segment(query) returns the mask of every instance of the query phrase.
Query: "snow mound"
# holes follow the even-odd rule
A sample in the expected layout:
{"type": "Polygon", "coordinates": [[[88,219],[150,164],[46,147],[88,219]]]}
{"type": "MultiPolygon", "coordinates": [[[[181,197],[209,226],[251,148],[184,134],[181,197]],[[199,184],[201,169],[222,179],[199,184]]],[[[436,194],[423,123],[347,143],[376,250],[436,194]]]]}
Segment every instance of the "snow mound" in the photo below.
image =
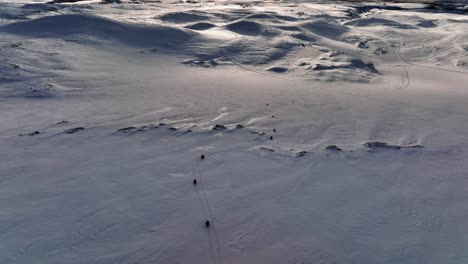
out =
{"type": "Polygon", "coordinates": [[[261,34],[263,30],[263,26],[259,23],[251,21],[247,21],[244,20],[236,22],[227,25],[226,28],[229,30],[242,35],[251,36],[256,36],[261,34]]]}
{"type": "Polygon", "coordinates": [[[367,63],[359,59],[349,59],[348,61],[342,62],[319,64],[317,64],[312,68],[316,71],[328,70],[341,69],[359,69],[370,72],[377,73],[378,73],[377,69],[375,67],[372,63],[367,63]]]}
{"type": "Polygon", "coordinates": [[[254,20],[254,19],[267,20],[278,22],[285,21],[297,21],[298,19],[294,17],[291,16],[281,15],[277,13],[273,12],[268,12],[264,13],[256,13],[245,16],[244,18],[254,20]]]}
{"type": "Polygon", "coordinates": [[[255,13],[257,14],[253,14],[246,16],[246,18],[253,19],[263,19],[270,20],[274,20],[277,18],[271,13],[255,13]]]}
{"type": "Polygon", "coordinates": [[[305,33],[295,33],[297,34],[293,34],[292,37],[299,40],[311,42],[316,41],[316,38],[315,38],[309,34],[305,33]]]}
{"type": "Polygon", "coordinates": [[[371,150],[391,150],[410,149],[416,149],[423,148],[423,146],[421,145],[415,144],[417,145],[408,145],[402,146],[398,145],[394,145],[384,142],[374,141],[376,142],[368,142],[363,144],[363,145],[371,150]]]}
{"type": "Polygon", "coordinates": [[[184,30],[166,26],[161,26],[143,25],[123,22],[97,16],[80,14],[71,14],[67,15],[60,15],[43,17],[26,21],[17,22],[0,27],[0,31],[5,31],[12,34],[49,38],[61,38],[71,35],[90,36],[105,39],[111,39],[116,40],[122,43],[133,45],[151,45],[167,43],[182,43],[188,40],[195,34],[184,30]]]}
{"type": "Polygon", "coordinates": [[[330,21],[323,19],[319,19],[314,21],[305,23],[301,25],[303,28],[317,35],[332,39],[335,39],[347,32],[349,29],[348,27],[340,25],[340,24],[334,21],[330,21]]]}
{"type": "Polygon", "coordinates": [[[190,12],[175,12],[173,13],[168,13],[158,17],[161,20],[173,23],[186,23],[200,21],[208,19],[209,17],[200,13],[190,12]]]}
{"type": "Polygon", "coordinates": [[[275,15],[275,17],[284,21],[289,21],[293,22],[298,20],[300,19],[292,16],[284,15],[275,15]]]}
{"type": "Polygon", "coordinates": [[[417,25],[417,26],[427,28],[433,28],[437,27],[437,23],[436,25],[435,21],[431,20],[424,20],[420,21],[417,25]]]}
{"type": "Polygon", "coordinates": [[[281,30],[294,32],[295,31],[299,32],[302,31],[300,27],[296,26],[286,26],[280,25],[282,26],[277,26],[276,28],[281,30]]]}
{"type": "Polygon", "coordinates": [[[351,25],[359,27],[381,26],[393,27],[395,28],[404,29],[414,29],[417,27],[407,24],[405,24],[394,21],[388,19],[378,18],[362,18],[364,19],[359,19],[355,20],[345,23],[345,25],[351,25]]]}
{"type": "Polygon", "coordinates": [[[22,7],[22,9],[35,11],[40,12],[51,11],[55,11],[59,10],[55,7],[51,5],[42,3],[27,3],[29,4],[24,4],[22,7]]]}
{"type": "Polygon", "coordinates": [[[185,27],[194,30],[206,30],[217,26],[215,25],[210,23],[204,22],[198,22],[200,23],[195,23],[187,26],[185,27]]]}
{"type": "Polygon", "coordinates": [[[281,66],[274,66],[270,68],[269,67],[268,71],[276,73],[283,73],[288,71],[289,69],[287,67],[281,66]]]}

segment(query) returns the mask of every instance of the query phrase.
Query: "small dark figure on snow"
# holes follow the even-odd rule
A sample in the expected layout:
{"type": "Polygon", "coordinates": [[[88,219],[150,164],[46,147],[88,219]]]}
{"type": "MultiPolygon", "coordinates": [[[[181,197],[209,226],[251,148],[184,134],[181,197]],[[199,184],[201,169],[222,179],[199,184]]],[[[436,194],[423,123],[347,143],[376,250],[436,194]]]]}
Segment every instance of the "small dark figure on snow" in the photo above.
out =
{"type": "Polygon", "coordinates": [[[276,129],[272,129],[274,130],[272,131],[276,133],[276,129]]]}
{"type": "Polygon", "coordinates": [[[273,140],[273,136],[270,136],[270,140],[273,140]]]}
{"type": "Polygon", "coordinates": [[[203,160],[204,158],[205,160],[205,155],[202,154],[200,158],[203,160]]]}
{"type": "Polygon", "coordinates": [[[197,179],[193,179],[193,184],[196,185],[197,185],[197,179]]]}
{"type": "Polygon", "coordinates": [[[210,221],[208,220],[206,220],[205,223],[206,228],[209,228],[210,226],[210,221]]]}

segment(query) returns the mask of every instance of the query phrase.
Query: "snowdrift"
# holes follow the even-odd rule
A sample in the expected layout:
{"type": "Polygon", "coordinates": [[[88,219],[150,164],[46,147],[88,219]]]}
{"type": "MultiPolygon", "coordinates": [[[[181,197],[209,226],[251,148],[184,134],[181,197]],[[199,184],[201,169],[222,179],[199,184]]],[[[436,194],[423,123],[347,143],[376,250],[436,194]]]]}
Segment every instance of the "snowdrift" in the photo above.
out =
{"type": "Polygon", "coordinates": [[[263,30],[263,26],[259,23],[251,21],[240,21],[229,24],[225,27],[228,29],[234,32],[242,35],[251,36],[255,36],[261,34],[263,30]]]}
{"type": "Polygon", "coordinates": [[[360,27],[377,26],[381,26],[392,27],[400,29],[416,29],[416,27],[411,25],[401,23],[387,19],[377,18],[361,18],[363,19],[359,19],[345,23],[345,25],[351,25],[360,27]]]}
{"type": "Polygon", "coordinates": [[[175,12],[171,13],[168,13],[161,16],[158,18],[164,21],[175,23],[184,23],[202,21],[209,19],[209,17],[200,12],[175,12]]]}
{"type": "Polygon", "coordinates": [[[163,44],[176,44],[188,41],[195,33],[173,27],[156,25],[157,26],[128,23],[92,15],[76,14],[50,16],[9,24],[0,28],[0,31],[4,31],[8,33],[22,35],[44,38],[61,38],[72,35],[90,36],[102,39],[113,39],[125,44],[141,46],[163,44]]]}

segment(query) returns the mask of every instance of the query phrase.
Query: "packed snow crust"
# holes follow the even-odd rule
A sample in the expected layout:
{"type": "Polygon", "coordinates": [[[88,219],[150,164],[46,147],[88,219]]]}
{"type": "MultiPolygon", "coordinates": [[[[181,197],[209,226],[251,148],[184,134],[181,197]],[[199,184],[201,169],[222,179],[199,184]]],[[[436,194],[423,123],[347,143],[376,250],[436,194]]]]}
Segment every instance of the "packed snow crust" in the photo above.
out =
{"type": "Polygon", "coordinates": [[[337,263],[462,264],[468,262],[468,103],[468,3],[377,3],[290,1],[54,1],[0,1],[0,263],[288,263],[337,263]]]}

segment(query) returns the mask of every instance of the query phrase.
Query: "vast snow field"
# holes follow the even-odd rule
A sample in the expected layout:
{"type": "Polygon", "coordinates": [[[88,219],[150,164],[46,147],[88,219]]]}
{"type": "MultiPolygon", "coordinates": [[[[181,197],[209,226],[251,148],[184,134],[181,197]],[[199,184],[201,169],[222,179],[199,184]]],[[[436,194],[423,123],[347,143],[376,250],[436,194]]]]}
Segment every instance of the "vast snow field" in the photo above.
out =
{"type": "Polygon", "coordinates": [[[468,263],[468,3],[447,10],[412,4],[225,1],[204,2],[132,1],[104,4],[99,1],[53,4],[36,1],[0,1],[0,263],[177,263],[406,264],[459,264],[468,263]]]}

